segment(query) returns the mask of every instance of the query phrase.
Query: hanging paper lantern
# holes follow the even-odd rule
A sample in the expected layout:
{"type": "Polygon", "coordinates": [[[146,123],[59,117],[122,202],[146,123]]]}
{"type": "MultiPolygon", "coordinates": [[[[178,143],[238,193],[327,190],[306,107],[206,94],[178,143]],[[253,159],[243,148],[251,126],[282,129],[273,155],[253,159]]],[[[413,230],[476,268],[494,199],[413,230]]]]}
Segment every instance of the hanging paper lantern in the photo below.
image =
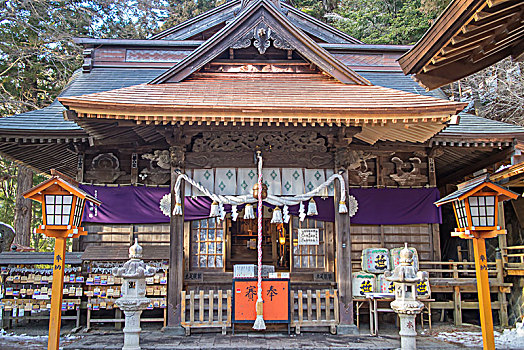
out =
{"type": "Polygon", "coordinates": [[[318,215],[318,211],[317,208],[316,203],[312,197],[309,201],[308,206],[308,210],[307,215],[309,216],[313,216],[318,215]]]}
{"type": "Polygon", "coordinates": [[[245,207],[244,212],[244,219],[255,219],[255,216],[253,206],[252,204],[247,204],[245,207]]]}
{"type": "Polygon", "coordinates": [[[271,223],[276,223],[278,224],[283,222],[282,216],[282,212],[280,208],[279,207],[275,207],[273,211],[273,215],[272,218],[271,223]]]}

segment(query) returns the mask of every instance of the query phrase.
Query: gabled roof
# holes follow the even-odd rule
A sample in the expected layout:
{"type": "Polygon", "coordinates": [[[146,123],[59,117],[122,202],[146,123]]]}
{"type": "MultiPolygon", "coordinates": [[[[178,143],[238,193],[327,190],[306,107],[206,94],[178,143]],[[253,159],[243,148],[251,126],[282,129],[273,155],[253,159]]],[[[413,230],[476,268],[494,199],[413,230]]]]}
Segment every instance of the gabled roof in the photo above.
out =
{"type": "Polygon", "coordinates": [[[504,58],[510,56],[515,60],[522,60],[524,56],[524,1],[520,0],[453,0],[431,27],[413,48],[398,60],[405,74],[414,74],[416,79],[428,89],[434,89],[452,82],[479,71],[504,58]]]}
{"type": "MultiPolygon", "coordinates": [[[[193,18],[187,20],[171,28],[165,30],[151,37],[152,40],[186,40],[205,31],[224,24],[229,21],[233,20],[241,10],[241,0],[226,1],[226,3],[193,18]]],[[[361,44],[362,42],[337,29],[332,27],[297,9],[288,4],[281,2],[281,9],[292,23],[305,32],[328,43],[338,43],[361,44]]]]}
{"type": "Polygon", "coordinates": [[[237,17],[184,59],[168,71],[151,81],[151,85],[169,82],[180,82],[225,51],[234,46],[262,24],[268,27],[270,32],[277,35],[272,43],[282,42],[282,46],[294,48],[308,60],[313,63],[326,73],[344,83],[370,85],[368,81],[334,58],[329,52],[322,48],[312,39],[295,26],[271,3],[266,0],[256,0],[249,4],[237,17]]]}
{"type": "Polygon", "coordinates": [[[322,73],[196,73],[179,84],[146,84],[100,93],[60,99],[63,104],[76,112],[79,118],[103,118],[132,120],[148,123],[211,124],[268,125],[329,125],[362,126],[362,131],[357,137],[371,144],[379,140],[389,140],[423,142],[444,128],[444,122],[464,108],[465,104],[371,85],[344,84],[322,73]]]}

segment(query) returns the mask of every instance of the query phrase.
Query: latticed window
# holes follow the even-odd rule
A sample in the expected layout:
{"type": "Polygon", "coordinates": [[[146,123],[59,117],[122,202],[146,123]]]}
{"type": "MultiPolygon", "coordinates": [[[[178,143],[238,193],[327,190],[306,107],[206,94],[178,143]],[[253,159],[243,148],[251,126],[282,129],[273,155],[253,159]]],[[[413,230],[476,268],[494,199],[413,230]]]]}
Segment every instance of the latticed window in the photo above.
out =
{"type": "Polygon", "coordinates": [[[495,196],[473,196],[468,198],[472,221],[472,226],[478,227],[479,226],[495,226],[495,210],[496,205],[495,196]]]}
{"type": "Polygon", "coordinates": [[[191,228],[191,268],[223,268],[224,264],[224,233],[223,224],[218,222],[217,218],[209,218],[205,219],[192,221],[191,228]]]}
{"type": "Polygon", "coordinates": [[[69,220],[70,216],[73,197],[72,195],[45,195],[45,211],[47,223],[49,225],[69,225],[69,220]]]}
{"type": "Polygon", "coordinates": [[[325,222],[307,218],[302,223],[298,217],[293,217],[292,249],[293,261],[293,268],[316,269],[323,269],[325,266],[325,222]],[[299,229],[318,229],[318,244],[300,245],[299,238],[299,229]]]}
{"type": "Polygon", "coordinates": [[[454,202],[454,204],[460,228],[464,228],[469,226],[466,211],[465,204],[464,200],[460,200],[462,201],[458,201],[454,202]]]}

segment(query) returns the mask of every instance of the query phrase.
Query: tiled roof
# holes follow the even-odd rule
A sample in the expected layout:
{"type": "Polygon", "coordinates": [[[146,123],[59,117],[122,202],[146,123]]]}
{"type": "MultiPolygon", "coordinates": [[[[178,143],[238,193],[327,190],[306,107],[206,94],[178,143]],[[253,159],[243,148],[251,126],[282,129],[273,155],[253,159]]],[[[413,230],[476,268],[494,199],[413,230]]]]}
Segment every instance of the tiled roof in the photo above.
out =
{"type": "Polygon", "coordinates": [[[409,77],[400,72],[377,72],[356,70],[357,73],[365,78],[375,85],[386,87],[399,90],[416,94],[434,97],[436,98],[447,99],[443,92],[440,90],[427,91],[409,77]]]}
{"type": "Polygon", "coordinates": [[[524,128],[520,126],[493,120],[465,113],[460,113],[460,121],[458,125],[451,125],[439,133],[439,136],[446,137],[462,137],[465,135],[470,135],[474,136],[485,135],[520,134],[524,135],[524,128]]]}
{"type": "MultiPolygon", "coordinates": [[[[69,96],[76,96],[88,93],[93,93],[115,89],[140,84],[148,81],[162,73],[166,69],[94,69],[91,73],[87,74],[77,71],[73,77],[71,82],[60,95],[64,97],[69,96]]],[[[78,125],[71,121],[64,120],[63,115],[64,108],[61,103],[55,100],[51,105],[42,109],[11,116],[0,118],[0,132],[10,130],[47,131],[65,132],[70,131],[83,131],[78,125]]]]}
{"type": "MultiPolygon", "coordinates": [[[[141,69],[119,68],[97,68],[88,73],[77,72],[69,85],[60,96],[66,97],[98,92],[145,83],[162,73],[166,69],[141,69]]],[[[42,109],[7,117],[0,118],[0,132],[6,132],[10,130],[46,131],[66,132],[71,131],[79,132],[83,130],[73,122],[64,120],[62,112],[66,109],[57,101],[56,101],[48,107],[42,109]]],[[[468,114],[461,113],[461,120],[459,125],[451,125],[439,133],[436,137],[444,137],[485,134],[501,134],[524,133],[524,128],[514,125],[495,121],[468,114]]],[[[438,90],[427,92],[409,77],[399,72],[382,72],[356,71],[375,85],[430,96],[443,98],[443,94],[438,90]]]]}

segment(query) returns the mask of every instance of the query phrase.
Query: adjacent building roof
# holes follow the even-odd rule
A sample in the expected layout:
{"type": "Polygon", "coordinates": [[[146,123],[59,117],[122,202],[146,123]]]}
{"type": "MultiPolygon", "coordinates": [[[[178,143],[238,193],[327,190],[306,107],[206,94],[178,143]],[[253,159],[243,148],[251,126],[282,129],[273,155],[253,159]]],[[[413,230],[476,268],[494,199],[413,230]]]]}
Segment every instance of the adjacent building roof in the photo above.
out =
{"type": "MultiPolygon", "coordinates": [[[[0,255],[0,265],[49,265],[53,264],[54,258],[54,252],[2,252],[0,255]]],[[[82,252],[67,252],[65,256],[65,264],[78,265],[82,264],[81,255],[82,257],[82,252]]]]}
{"type": "Polygon", "coordinates": [[[522,60],[524,56],[524,2],[520,0],[454,0],[445,10],[432,26],[414,47],[398,60],[405,74],[413,74],[418,81],[428,89],[434,89],[457,80],[481,70],[506,57],[510,56],[515,60],[522,60]]]}

